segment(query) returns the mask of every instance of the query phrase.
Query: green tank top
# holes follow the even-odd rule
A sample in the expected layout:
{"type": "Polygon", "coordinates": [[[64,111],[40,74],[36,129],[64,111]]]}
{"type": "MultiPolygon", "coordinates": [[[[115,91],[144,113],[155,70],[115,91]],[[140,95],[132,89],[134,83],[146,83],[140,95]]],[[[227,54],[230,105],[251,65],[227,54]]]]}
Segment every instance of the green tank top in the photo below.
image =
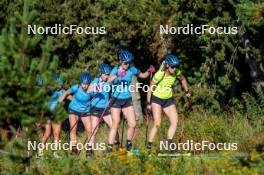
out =
{"type": "Polygon", "coordinates": [[[175,73],[172,75],[166,75],[164,70],[159,69],[155,74],[153,78],[154,83],[156,83],[156,87],[152,94],[157,97],[163,99],[167,99],[173,97],[172,86],[177,78],[181,73],[182,72],[178,69],[176,69],[175,73]]]}

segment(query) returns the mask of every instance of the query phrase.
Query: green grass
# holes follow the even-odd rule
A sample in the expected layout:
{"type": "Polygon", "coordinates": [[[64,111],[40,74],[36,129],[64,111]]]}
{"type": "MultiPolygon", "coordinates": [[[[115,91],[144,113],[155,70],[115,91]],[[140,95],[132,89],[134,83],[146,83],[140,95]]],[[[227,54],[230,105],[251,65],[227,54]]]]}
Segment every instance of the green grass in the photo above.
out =
{"type": "MultiPolygon", "coordinates": [[[[27,170],[26,174],[120,174],[264,174],[264,160],[263,148],[264,142],[263,131],[257,127],[250,125],[249,121],[241,116],[225,115],[214,115],[204,112],[193,112],[186,116],[180,115],[177,131],[175,137],[175,141],[180,142],[184,142],[188,140],[192,140],[199,143],[203,140],[208,140],[215,143],[222,142],[234,142],[238,144],[238,150],[234,151],[212,151],[208,150],[202,151],[192,151],[190,156],[180,156],[176,158],[170,157],[159,157],[157,153],[160,153],[158,141],[155,142],[151,155],[145,149],[145,124],[142,120],[138,122],[135,140],[133,145],[134,149],[139,149],[139,153],[135,154],[127,154],[124,149],[119,150],[114,152],[107,157],[102,156],[103,151],[97,151],[95,155],[94,159],[86,158],[83,150],[78,158],[70,156],[69,152],[60,151],[59,153],[64,158],[56,159],[52,157],[52,151],[45,151],[46,156],[42,159],[33,156],[30,161],[30,165],[27,170]]],[[[1,174],[11,174],[26,173],[20,158],[16,157],[11,157],[6,154],[0,157],[0,170],[1,174]]],[[[12,151],[15,154],[21,155],[24,151],[19,151],[21,144],[25,142],[26,138],[19,138],[11,144],[11,142],[4,148],[8,152],[12,151]]],[[[102,124],[97,135],[97,142],[102,143],[106,143],[107,139],[108,129],[106,125],[102,124]]],[[[167,118],[164,116],[162,123],[157,139],[158,140],[165,140],[167,129],[169,124],[167,118]]],[[[84,142],[86,139],[85,133],[78,133],[79,142],[84,142]]],[[[62,133],[61,139],[65,142],[69,141],[66,133],[62,133]]]]}

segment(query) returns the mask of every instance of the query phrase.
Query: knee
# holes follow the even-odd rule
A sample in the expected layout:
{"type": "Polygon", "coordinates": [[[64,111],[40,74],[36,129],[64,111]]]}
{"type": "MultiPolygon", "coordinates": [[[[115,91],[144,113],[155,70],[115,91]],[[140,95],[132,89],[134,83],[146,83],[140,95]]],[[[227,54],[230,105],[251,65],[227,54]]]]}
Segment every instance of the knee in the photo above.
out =
{"type": "Polygon", "coordinates": [[[77,129],[78,128],[73,128],[69,131],[71,135],[76,135],[77,129]]]}
{"type": "Polygon", "coordinates": [[[86,131],[89,136],[92,132],[92,128],[86,128],[86,131]]]}
{"type": "Polygon", "coordinates": [[[92,126],[92,131],[97,130],[99,126],[95,125],[96,126],[92,126]]]}
{"type": "Polygon", "coordinates": [[[59,138],[60,132],[54,132],[53,135],[54,133],[54,138],[59,138]]]}
{"type": "Polygon", "coordinates": [[[119,124],[119,122],[113,122],[111,126],[111,129],[118,130],[119,124]]]}
{"type": "Polygon", "coordinates": [[[154,127],[157,129],[159,129],[161,125],[161,121],[155,121],[154,123],[154,127]]]}
{"type": "Polygon", "coordinates": [[[176,128],[177,126],[177,122],[172,122],[174,123],[170,123],[170,127],[176,128]]]}
{"type": "Polygon", "coordinates": [[[69,129],[70,133],[76,133],[77,131],[77,126],[73,125],[70,125],[70,131],[69,129]]]}
{"type": "Polygon", "coordinates": [[[135,127],[136,129],[136,122],[131,122],[130,124],[129,122],[129,127],[134,129],[135,127]]]}
{"type": "Polygon", "coordinates": [[[119,130],[118,129],[118,124],[114,124],[112,125],[110,130],[115,131],[119,130]]]}
{"type": "Polygon", "coordinates": [[[177,126],[178,122],[178,117],[175,117],[175,119],[172,123],[171,121],[171,125],[176,126],[177,126]]]}
{"type": "Polygon", "coordinates": [[[51,131],[50,130],[46,130],[44,134],[44,137],[49,137],[51,135],[51,131]]]}

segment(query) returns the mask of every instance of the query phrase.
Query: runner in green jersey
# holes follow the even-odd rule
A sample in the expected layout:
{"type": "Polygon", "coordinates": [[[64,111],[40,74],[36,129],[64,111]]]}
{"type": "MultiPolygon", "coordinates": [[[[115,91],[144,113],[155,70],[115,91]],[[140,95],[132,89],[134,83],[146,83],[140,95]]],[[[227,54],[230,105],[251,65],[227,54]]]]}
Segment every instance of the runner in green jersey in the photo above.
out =
{"type": "Polygon", "coordinates": [[[161,123],[162,109],[168,117],[170,122],[170,126],[168,130],[167,137],[169,144],[171,143],[177,127],[178,117],[177,111],[174,102],[172,87],[176,79],[180,80],[185,91],[187,97],[190,97],[191,95],[188,89],[186,78],[182,74],[178,67],[180,63],[178,59],[175,55],[167,55],[163,64],[164,64],[155,74],[150,84],[151,90],[154,90],[148,92],[147,101],[148,99],[148,110],[152,110],[154,124],[149,134],[147,145],[146,144],[147,148],[151,149],[151,146],[159,127],[160,127],[161,123]]]}

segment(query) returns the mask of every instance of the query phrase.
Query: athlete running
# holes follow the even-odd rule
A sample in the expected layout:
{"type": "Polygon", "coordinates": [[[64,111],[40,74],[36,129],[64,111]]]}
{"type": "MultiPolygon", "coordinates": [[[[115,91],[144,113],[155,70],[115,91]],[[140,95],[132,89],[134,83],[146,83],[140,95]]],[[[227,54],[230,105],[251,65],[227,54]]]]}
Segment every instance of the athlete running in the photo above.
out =
{"type": "Polygon", "coordinates": [[[111,110],[111,114],[113,122],[112,126],[109,133],[108,142],[108,147],[106,153],[112,151],[113,144],[114,144],[118,129],[122,111],[128,122],[126,145],[127,150],[131,150],[132,146],[132,138],[134,137],[134,133],[136,125],[136,118],[134,108],[132,102],[132,98],[129,89],[133,75],[142,78],[146,78],[150,75],[149,70],[153,70],[153,66],[147,71],[143,73],[140,70],[130,64],[132,63],[133,57],[132,53],[126,50],[122,50],[119,54],[120,65],[113,68],[108,79],[108,82],[112,82],[114,87],[110,101],[111,110]]]}
{"type": "Polygon", "coordinates": [[[149,91],[147,96],[148,104],[148,110],[152,110],[154,122],[154,124],[149,134],[147,145],[146,145],[148,149],[151,149],[152,143],[159,128],[161,124],[162,109],[168,117],[170,122],[170,126],[168,130],[167,137],[168,144],[172,143],[172,140],[175,133],[177,127],[178,117],[177,111],[174,102],[173,94],[172,90],[172,86],[177,78],[181,81],[182,87],[184,88],[186,96],[190,97],[191,95],[189,91],[186,79],[182,74],[178,67],[180,63],[176,55],[167,55],[163,64],[159,70],[155,74],[150,84],[150,89],[154,89],[154,92],[149,91]]]}
{"type": "MultiPolygon", "coordinates": [[[[63,88],[63,81],[58,73],[55,77],[56,88],[54,91],[53,89],[49,91],[50,99],[49,104],[48,102],[49,108],[49,110],[46,115],[45,120],[46,118],[45,131],[42,137],[41,138],[41,143],[46,143],[46,142],[49,138],[51,134],[52,129],[53,131],[53,136],[54,142],[57,146],[58,145],[61,128],[61,121],[57,119],[56,120],[55,111],[56,113],[55,109],[60,98],[64,93],[65,91],[63,88]]],[[[43,150],[39,150],[38,156],[43,156],[43,150]]],[[[59,157],[56,151],[54,151],[53,154],[53,156],[57,158],[59,157]]],[[[43,86],[44,82],[45,81],[41,80],[39,82],[39,86],[43,86]]]]}
{"type": "MultiPolygon", "coordinates": [[[[112,121],[109,104],[108,105],[109,99],[109,95],[111,88],[111,84],[107,82],[107,80],[109,76],[111,71],[111,67],[107,64],[103,63],[99,68],[99,76],[94,79],[91,84],[88,90],[94,92],[94,95],[91,104],[91,114],[92,128],[93,134],[90,140],[92,145],[94,142],[96,133],[97,133],[99,123],[101,120],[101,116],[104,120],[110,129],[112,126],[112,121]]],[[[118,133],[117,135],[115,144],[119,144],[118,133]]]]}
{"type": "MultiPolygon", "coordinates": [[[[66,91],[60,99],[59,102],[61,103],[68,95],[73,94],[73,98],[69,105],[68,110],[70,126],[70,144],[72,152],[72,155],[77,155],[78,153],[77,146],[76,148],[77,142],[77,137],[76,135],[78,122],[80,118],[82,122],[83,122],[87,136],[89,139],[91,132],[92,128],[90,114],[90,102],[92,95],[92,93],[88,92],[88,89],[92,78],[90,74],[86,73],[82,73],[80,76],[80,84],[76,84],[66,91]]],[[[87,156],[91,155],[92,149],[92,145],[88,143],[88,147],[89,147],[86,151],[87,156]]]]}

